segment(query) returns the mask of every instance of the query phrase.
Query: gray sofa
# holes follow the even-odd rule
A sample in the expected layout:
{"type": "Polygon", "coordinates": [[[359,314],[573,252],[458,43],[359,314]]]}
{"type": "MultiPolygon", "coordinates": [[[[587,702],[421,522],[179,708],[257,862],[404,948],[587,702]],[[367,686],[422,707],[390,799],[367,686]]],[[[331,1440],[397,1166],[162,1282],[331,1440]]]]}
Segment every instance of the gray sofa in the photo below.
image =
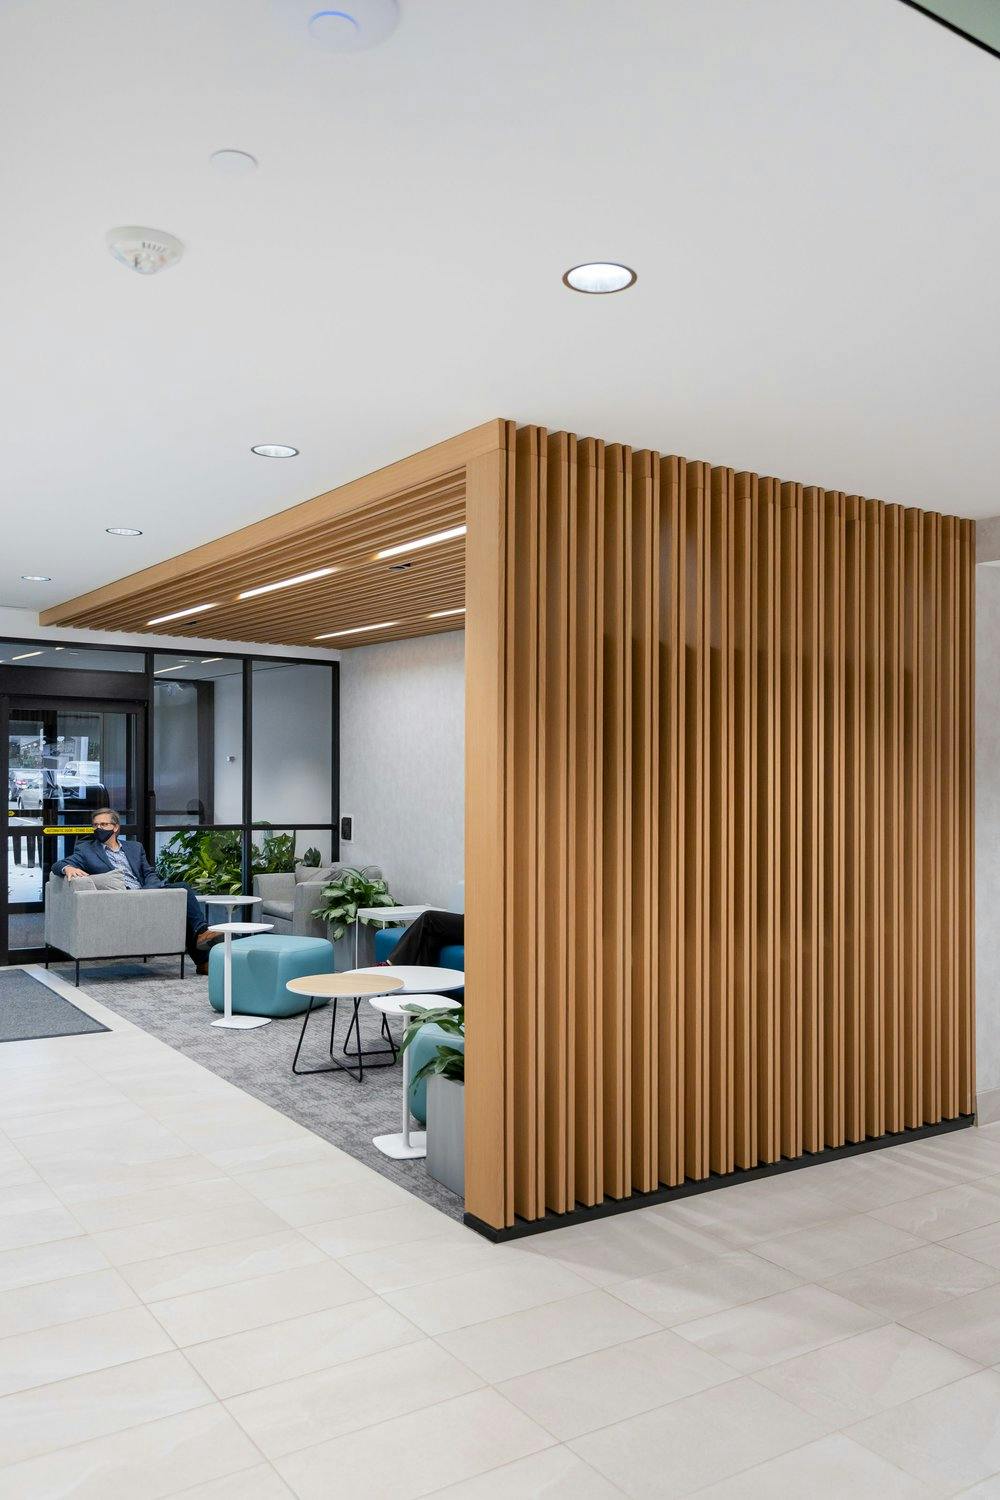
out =
{"type": "Polygon", "coordinates": [[[44,931],[46,944],[75,960],[77,985],[81,960],[137,957],[180,956],[183,977],[186,940],[186,894],[184,890],[159,888],[125,891],[123,877],[109,874],[96,877],[85,876],[72,879],[51,875],[45,889],[44,931]]]}
{"type": "MultiPolygon", "coordinates": [[[[332,939],[328,924],[312,916],[313,910],[319,905],[323,887],[346,867],[339,865],[318,868],[298,864],[293,874],[263,874],[255,876],[253,893],[262,898],[259,921],[273,924],[274,934],[332,939]]],[[[334,966],[336,970],[351,968],[354,963],[354,935],[351,927],[342,939],[334,943],[334,966]]],[[[366,965],[374,962],[373,931],[362,924],[359,936],[359,964],[366,965]]],[[[375,878],[381,878],[381,870],[366,866],[366,873],[375,878]]]]}

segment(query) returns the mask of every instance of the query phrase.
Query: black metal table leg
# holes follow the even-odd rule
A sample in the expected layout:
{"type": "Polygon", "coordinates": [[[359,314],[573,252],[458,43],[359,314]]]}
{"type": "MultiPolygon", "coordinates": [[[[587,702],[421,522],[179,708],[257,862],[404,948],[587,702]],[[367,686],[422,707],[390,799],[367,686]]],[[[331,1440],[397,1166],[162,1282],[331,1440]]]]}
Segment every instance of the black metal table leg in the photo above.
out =
{"type": "Polygon", "coordinates": [[[353,999],[353,1014],[346,1033],[343,1054],[346,1058],[354,1060],[354,1067],[341,1061],[333,1052],[334,1033],[336,1021],[337,999],[333,999],[333,1014],[331,1026],[330,1065],[311,1068],[299,1068],[298,1063],[308,1023],[317,997],[310,997],[292,1064],[292,1072],[298,1076],[337,1071],[345,1072],[357,1082],[362,1083],[366,1063],[370,1067],[393,1066],[397,1060],[397,1050],[390,1034],[389,1039],[390,1047],[364,1051],[361,1046],[359,1016],[362,997],[356,995],[353,999]],[[352,1054],[349,1050],[349,1040],[353,1030],[356,1038],[356,1049],[352,1054]],[[369,1060],[382,1057],[387,1061],[373,1062],[369,1060]]]}

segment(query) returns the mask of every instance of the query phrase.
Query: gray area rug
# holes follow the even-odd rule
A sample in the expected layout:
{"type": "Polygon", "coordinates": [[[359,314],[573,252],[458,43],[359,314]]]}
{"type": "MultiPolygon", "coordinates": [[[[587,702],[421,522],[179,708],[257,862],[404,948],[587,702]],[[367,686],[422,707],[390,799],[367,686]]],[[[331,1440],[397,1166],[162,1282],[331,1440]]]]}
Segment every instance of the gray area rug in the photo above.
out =
{"type": "MultiPolygon", "coordinates": [[[[208,1002],[208,978],[193,976],[180,980],[173,960],[161,962],[81,964],[81,989],[111,1010],[302,1125],[453,1218],[462,1219],[464,1202],[429,1176],[424,1160],[392,1161],[374,1148],[371,1137],[399,1130],[402,1099],[401,1065],[366,1070],[361,1084],[343,1072],[297,1077],[290,1070],[302,1023],[302,1016],[273,1021],[267,1026],[244,1031],[226,1031],[209,1024],[218,1017],[208,1002]]],[[[312,1014],[298,1066],[315,1068],[328,1062],[331,1016],[329,1006],[312,1014]]],[[[366,1002],[361,1005],[362,1044],[368,1051],[387,1045],[380,1035],[380,1016],[366,1002]]],[[[337,1017],[337,1049],[342,1048],[352,1007],[342,1000],[337,1017]]],[[[72,965],[51,965],[52,971],[72,978],[72,965]]],[[[396,1025],[392,1031],[398,1045],[400,1030],[396,1025]]]]}
{"type": "Polygon", "coordinates": [[[35,977],[20,970],[0,970],[0,1043],[97,1032],[106,1032],[108,1028],[59,995],[35,977]]]}

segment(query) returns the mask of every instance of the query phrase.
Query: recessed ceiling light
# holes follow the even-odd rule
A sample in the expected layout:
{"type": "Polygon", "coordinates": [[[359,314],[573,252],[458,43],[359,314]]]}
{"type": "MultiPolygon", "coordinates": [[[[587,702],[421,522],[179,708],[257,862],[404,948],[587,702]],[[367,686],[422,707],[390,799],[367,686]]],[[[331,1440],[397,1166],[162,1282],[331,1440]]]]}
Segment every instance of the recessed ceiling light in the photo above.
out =
{"type": "Polygon", "coordinates": [[[377,552],[376,558],[383,559],[420,549],[465,535],[467,528],[464,524],[456,527],[411,541],[395,545],[377,552]]]}
{"type": "Polygon", "coordinates": [[[333,567],[325,567],[308,573],[254,588],[242,592],[236,597],[241,600],[247,599],[333,574],[337,570],[333,567]]]}
{"type": "Polygon", "coordinates": [[[631,287],[637,281],[637,273],[629,267],[616,263],[595,262],[578,265],[569,269],[562,278],[565,285],[575,291],[591,294],[605,294],[617,292],[631,287]]]}
{"type": "Polygon", "coordinates": [[[43,654],[43,650],[35,650],[13,656],[10,660],[14,661],[18,661],[43,654]]]}
{"type": "Polygon", "coordinates": [[[208,603],[179,610],[148,620],[147,625],[153,625],[201,613],[219,606],[215,603],[208,603]]]}
{"type": "Polygon", "coordinates": [[[427,615],[427,619],[436,619],[465,614],[466,611],[464,607],[460,608],[450,609],[433,612],[427,615]]]}
{"type": "Polygon", "coordinates": [[[46,582],[51,581],[51,578],[47,575],[21,575],[21,581],[38,582],[46,582]]]}
{"type": "Polygon", "coordinates": [[[216,663],[222,660],[222,658],[209,658],[207,659],[202,659],[200,664],[207,664],[216,663]]]}
{"type": "Polygon", "coordinates": [[[289,458],[298,455],[299,450],[292,446],[277,444],[261,444],[252,447],[251,451],[256,455],[272,458],[289,458]]]}
{"type": "Polygon", "coordinates": [[[176,264],[183,254],[184,246],[176,237],[166,232],[138,226],[122,226],[108,231],[106,238],[107,245],[113,256],[121,263],[141,275],[152,275],[176,264]]]}
{"type": "Polygon", "coordinates": [[[126,537],[137,537],[143,534],[141,529],[126,527],[107,527],[105,529],[107,534],[126,537]]]}
{"type": "Polygon", "coordinates": [[[346,0],[329,5],[317,4],[315,0],[272,0],[276,8],[297,37],[304,35],[319,47],[334,52],[355,52],[377,45],[390,36],[399,21],[399,0],[346,0]]]}
{"type": "Polygon", "coordinates": [[[315,640],[322,640],[391,628],[400,622],[390,621],[376,624],[334,631],[317,636],[315,640]]]}
{"type": "Polygon", "coordinates": [[[258,163],[256,158],[250,153],[238,149],[224,148],[211,153],[210,163],[219,171],[231,175],[248,175],[257,169],[258,163]]]}
{"type": "Polygon", "coordinates": [[[164,673],[178,671],[192,664],[188,662],[181,662],[181,663],[155,670],[153,675],[160,675],[164,673]]]}

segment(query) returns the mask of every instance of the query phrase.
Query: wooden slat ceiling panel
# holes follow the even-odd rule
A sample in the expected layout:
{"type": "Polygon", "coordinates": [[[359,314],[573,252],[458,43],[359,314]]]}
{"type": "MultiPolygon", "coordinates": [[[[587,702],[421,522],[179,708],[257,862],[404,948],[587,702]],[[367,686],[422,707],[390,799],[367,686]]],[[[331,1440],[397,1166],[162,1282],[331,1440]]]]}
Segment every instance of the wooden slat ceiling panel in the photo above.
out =
{"type": "Polygon", "coordinates": [[[68,605],[59,622],[120,631],[147,631],[151,619],[208,602],[216,608],[160,627],[172,634],[294,645],[312,644],[320,634],[394,622],[390,628],[319,642],[337,649],[463,627],[462,615],[428,619],[434,612],[464,608],[464,537],[386,560],[375,555],[385,548],[465,525],[464,470],[356,509],[334,519],[293,531],[259,551],[249,544],[246,552],[205,565],[198,560],[201,549],[191,554],[191,566],[153,590],[141,588],[121,598],[86,603],[77,611],[68,605]],[[331,576],[243,600],[236,597],[245,590],[325,567],[337,569],[331,576]]]}

